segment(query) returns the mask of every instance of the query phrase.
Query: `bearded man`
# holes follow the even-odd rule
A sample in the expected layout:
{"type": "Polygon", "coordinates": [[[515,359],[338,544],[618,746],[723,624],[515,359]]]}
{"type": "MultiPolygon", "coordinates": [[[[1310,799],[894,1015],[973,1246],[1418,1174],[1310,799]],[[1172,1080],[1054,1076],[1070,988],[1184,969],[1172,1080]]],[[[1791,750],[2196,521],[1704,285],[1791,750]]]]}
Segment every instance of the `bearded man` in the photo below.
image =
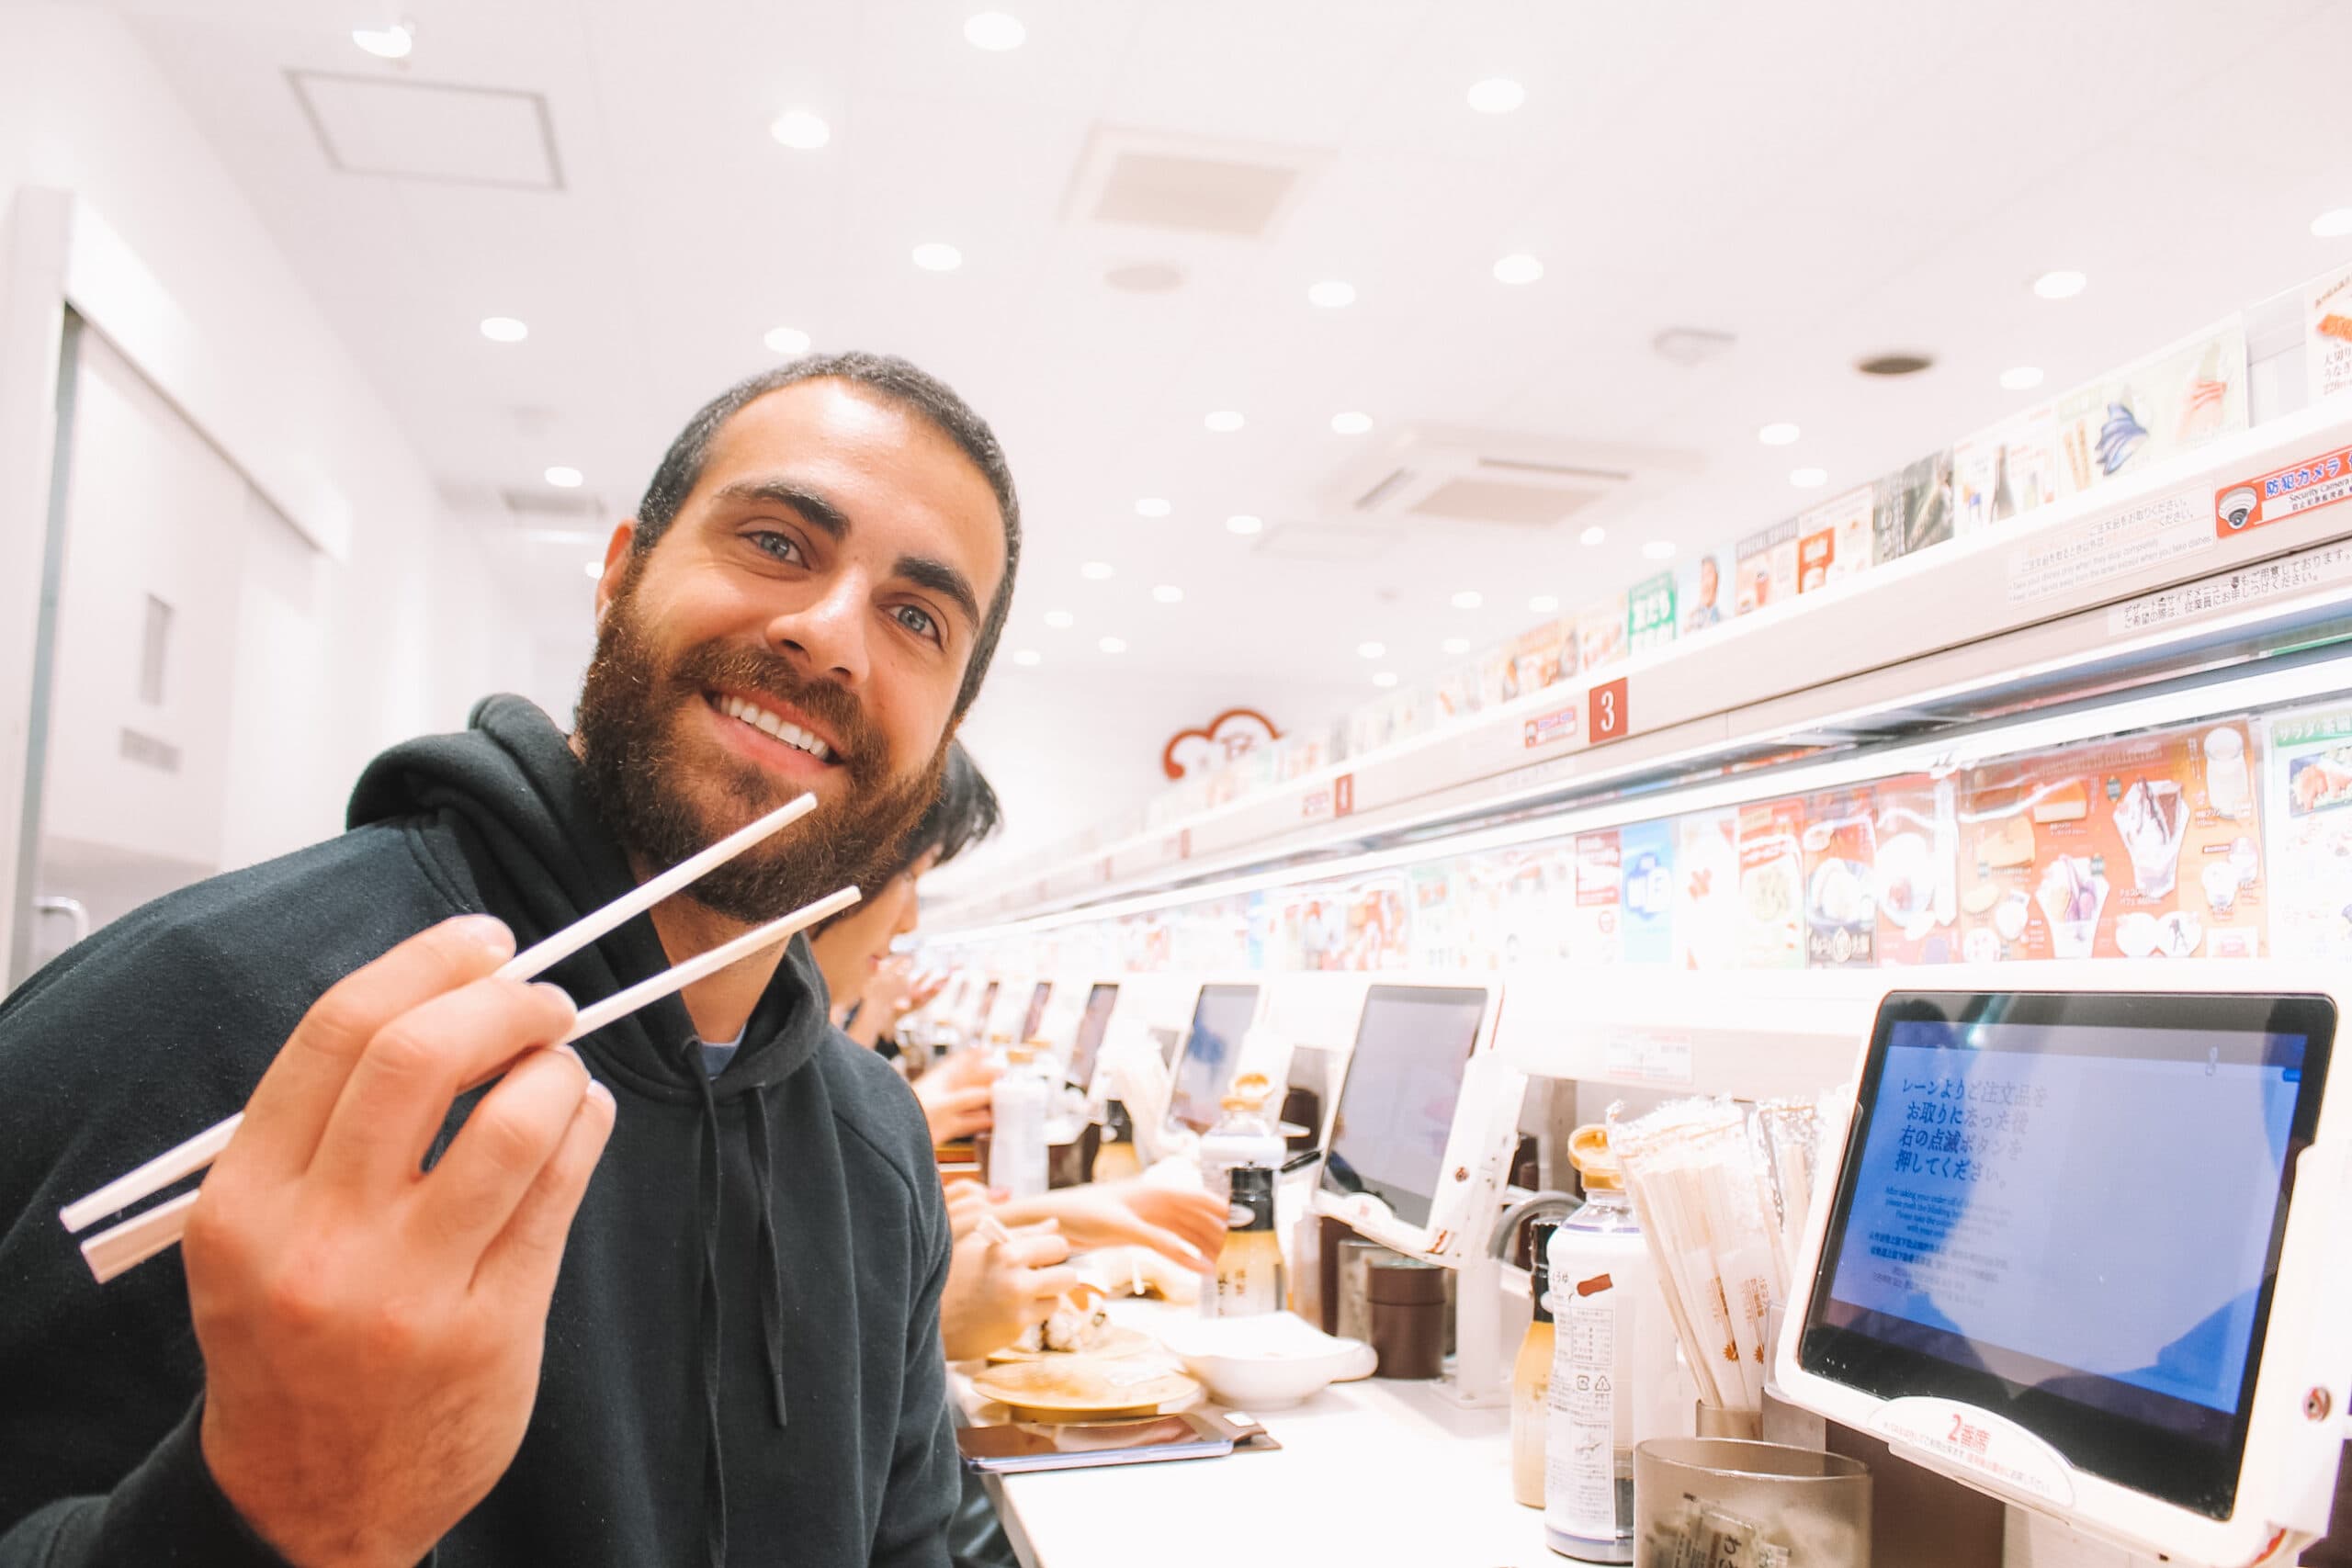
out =
{"type": "Polygon", "coordinates": [[[1018,503],[995,437],[953,391],[901,360],[849,355],[804,359],[732,389],[695,415],[610,545],[597,595],[598,640],[571,737],[520,698],[485,700],[465,732],[396,746],[363,773],[341,838],[149,904],[45,967],[0,1008],[0,1564],[940,1564],[957,1483],[936,1322],[950,1234],[921,1111],[893,1070],[830,1030],[822,978],[798,939],[560,1049],[571,1011],[862,876],[922,816],[1001,631],[1019,549],[1018,503]],[[98,1288],[55,1216],[63,1203],[241,1108],[247,1119],[203,1185],[183,1247],[98,1288]],[[505,957],[807,790],[819,807],[758,848],[526,986],[493,976],[505,957]]]}

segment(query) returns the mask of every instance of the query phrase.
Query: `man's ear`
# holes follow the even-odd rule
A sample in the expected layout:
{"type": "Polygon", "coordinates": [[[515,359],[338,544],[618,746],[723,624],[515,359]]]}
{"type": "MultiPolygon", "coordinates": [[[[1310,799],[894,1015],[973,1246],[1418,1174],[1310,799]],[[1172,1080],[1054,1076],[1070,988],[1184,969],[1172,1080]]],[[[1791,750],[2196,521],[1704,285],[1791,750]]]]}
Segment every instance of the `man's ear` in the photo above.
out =
{"type": "Polygon", "coordinates": [[[602,570],[597,581],[594,596],[594,612],[596,623],[601,625],[610,606],[616,586],[623,579],[638,525],[634,518],[625,518],[616,524],[608,541],[602,570]]]}

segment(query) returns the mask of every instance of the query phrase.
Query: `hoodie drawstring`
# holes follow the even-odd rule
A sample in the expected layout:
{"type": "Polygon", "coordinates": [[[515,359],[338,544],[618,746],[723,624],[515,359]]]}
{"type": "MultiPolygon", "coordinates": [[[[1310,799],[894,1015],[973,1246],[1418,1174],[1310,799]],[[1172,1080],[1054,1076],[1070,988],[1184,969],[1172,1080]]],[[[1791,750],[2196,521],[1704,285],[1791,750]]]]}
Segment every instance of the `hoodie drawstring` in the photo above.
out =
{"type": "Polygon", "coordinates": [[[764,1352],[776,1426],[781,1428],[786,1425],[786,1393],[784,1374],[784,1339],[782,1319],[782,1269],[774,1220],[772,1167],[765,1100],[765,1085],[752,1091],[747,1108],[748,1148],[753,1183],[759,1194],[757,1234],[762,1257],[760,1273],[766,1287],[761,1297],[764,1352]]]}
{"type": "Polygon", "coordinates": [[[690,1037],[685,1047],[701,1095],[703,1113],[698,1125],[699,1208],[702,1221],[702,1264],[699,1319],[706,1413],[705,1537],[709,1568],[725,1568],[728,1553],[727,1504],[721,1435],[721,1343],[718,1260],[723,1177],[721,1142],[716,1100],[699,1058],[699,1041],[690,1037]]]}

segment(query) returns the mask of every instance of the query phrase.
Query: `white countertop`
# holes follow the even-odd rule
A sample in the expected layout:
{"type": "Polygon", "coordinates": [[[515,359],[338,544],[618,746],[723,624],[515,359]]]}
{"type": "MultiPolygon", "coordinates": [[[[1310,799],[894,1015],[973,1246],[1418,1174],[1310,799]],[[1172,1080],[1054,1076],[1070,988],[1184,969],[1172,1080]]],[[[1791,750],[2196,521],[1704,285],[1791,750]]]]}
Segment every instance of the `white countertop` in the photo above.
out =
{"type": "MultiPolygon", "coordinates": [[[[1445,1397],[1445,1384],[1374,1379],[1331,1386],[1292,1410],[1250,1411],[1283,1447],[1276,1452],[989,1478],[1004,1525],[1026,1568],[1086,1568],[1114,1562],[1125,1568],[1198,1568],[1203,1562],[1335,1564],[1443,1563],[1470,1568],[1557,1568],[1567,1562],[1544,1546],[1541,1511],[1517,1506],[1510,1495],[1508,1410],[1461,1410],[1445,1397]]],[[[1154,1315],[1193,1309],[1129,1301],[1114,1306],[1114,1318],[1148,1331],[1154,1315]]]]}

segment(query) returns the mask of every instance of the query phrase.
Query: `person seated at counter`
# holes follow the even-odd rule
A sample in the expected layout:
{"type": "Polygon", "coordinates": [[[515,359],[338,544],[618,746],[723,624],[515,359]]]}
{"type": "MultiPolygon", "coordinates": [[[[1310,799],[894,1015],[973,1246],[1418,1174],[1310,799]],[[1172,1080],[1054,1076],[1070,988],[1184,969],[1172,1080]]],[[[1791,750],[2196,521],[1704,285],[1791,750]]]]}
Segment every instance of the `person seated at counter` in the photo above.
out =
{"type": "Polygon", "coordinates": [[[571,736],[520,698],[488,699],[465,732],[398,745],[364,771],[341,838],[159,899],[74,947],[0,1004],[0,1565],[230,1565],[779,1564],[944,1568],[958,1477],[938,1333],[953,1236],[924,1121],[891,1067],[830,1028],[822,979],[804,941],[743,962],[557,1052],[573,1010],[879,869],[930,805],[1003,626],[1020,548],[1019,504],[995,436],[956,393],[903,360],[854,354],[805,357],[738,385],[701,409],[670,446],[634,516],[616,526],[596,592],[597,640],[571,736]],[[179,1248],[98,1288],[56,1217],[62,1205],[237,1111],[250,1115],[203,1183],[179,1248]],[[506,957],[806,790],[814,814],[548,972],[564,994],[492,977],[506,957]],[[460,1090],[511,1065],[477,1100],[460,1090]]]}

